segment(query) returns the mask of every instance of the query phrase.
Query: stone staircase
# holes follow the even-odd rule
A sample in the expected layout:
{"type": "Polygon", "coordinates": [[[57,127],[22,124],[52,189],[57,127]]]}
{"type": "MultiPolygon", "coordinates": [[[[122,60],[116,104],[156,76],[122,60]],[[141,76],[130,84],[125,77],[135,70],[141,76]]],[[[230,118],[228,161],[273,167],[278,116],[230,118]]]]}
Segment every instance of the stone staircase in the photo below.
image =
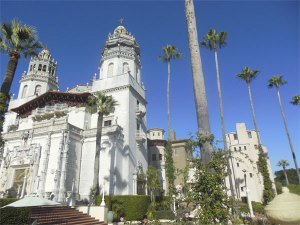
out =
{"type": "Polygon", "coordinates": [[[37,224],[42,224],[44,225],[49,224],[47,225],[54,224],[83,225],[107,225],[107,223],[102,222],[94,218],[75,209],[68,206],[44,206],[42,207],[33,207],[31,211],[31,218],[33,218],[37,220],[37,224]]]}

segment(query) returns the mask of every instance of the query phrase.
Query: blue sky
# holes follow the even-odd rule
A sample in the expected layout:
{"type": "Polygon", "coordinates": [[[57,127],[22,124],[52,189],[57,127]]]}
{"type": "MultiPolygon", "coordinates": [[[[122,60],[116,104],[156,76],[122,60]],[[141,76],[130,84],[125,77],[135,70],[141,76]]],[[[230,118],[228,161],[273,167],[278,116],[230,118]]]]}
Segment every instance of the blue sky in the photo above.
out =
{"type": "MultiPolygon", "coordinates": [[[[185,56],[181,59],[171,63],[171,128],[175,129],[177,138],[188,138],[190,132],[195,133],[197,128],[186,26],[183,1],[25,1],[0,1],[1,21],[9,21],[16,17],[24,23],[36,26],[40,41],[44,44],[48,42],[51,53],[58,62],[58,73],[61,92],[78,84],[86,84],[98,70],[100,58],[100,51],[103,47],[108,34],[118,26],[120,17],[124,18],[124,25],[136,38],[141,48],[142,76],[146,89],[148,128],[161,127],[167,130],[167,108],[166,103],[167,65],[157,59],[162,52],[162,46],[168,44],[175,45],[185,56]]],[[[293,95],[300,94],[299,65],[299,1],[195,1],[199,41],[210,28],[228,32],[228,47],[219,50],[219,61],[223,101],[226,132],[235,131],[235,123],[245,122],[248,129],[254,129],[246,83],[239,80],[235,75],[246,66],[262,71],[251,85],[256,117],[263,144],[268,148],[273,171],[278,170],[276,163],[282,159],[287,159],[294,168],[275,89],[267,89],[268,79],[276,74],[283,75],[288,84],[280,89],[287,121],[297,158],[299,164],[300,154],[300,120],[299,107],[289,104],[293,95]]],[[[201,54],[205,79],[211,128],[217,140],[221,140],[221,127],[217,89],[215,65],[213,53],[205,49],[201,49],[201,54]]],[[[12,88],[12,93],[17,93],[22,72],[28,69],[28,61],[20,58],[12,88]]],[[[0,54],[0,75],[2,81],[8,60],[6,55],[0,54]]]]}

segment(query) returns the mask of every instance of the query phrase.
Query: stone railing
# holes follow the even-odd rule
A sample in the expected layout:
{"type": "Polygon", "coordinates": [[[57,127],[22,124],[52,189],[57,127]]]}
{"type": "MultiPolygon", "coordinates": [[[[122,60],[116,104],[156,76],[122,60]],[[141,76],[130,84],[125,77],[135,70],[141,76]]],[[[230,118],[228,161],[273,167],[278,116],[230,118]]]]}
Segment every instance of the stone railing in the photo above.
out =
{"type": "Polygon", "coordinates": [[[139,143],[144,143],[146,141],[146,137],[145,133],[141,130],[137,130],[136,133],[136,141],[139,143]]]}
{"type": "Polygon", "coordinates": [[[53,113],[57,111],[63,111],[67,110],[68,107],[67,104],[63,103],[64,104],[56,104],[53,106],[46,106],[43,108],[36,108],[36,109],[32,111],[32,115],[36,115],[48,113],[53,113]]]}
{"type": "Polygon", "coordinates": [[[136,115],[142,118],[143,117],[145,116],[146,112],[146,108],[142,105],[137,105],[136,108],[136,115]]]}

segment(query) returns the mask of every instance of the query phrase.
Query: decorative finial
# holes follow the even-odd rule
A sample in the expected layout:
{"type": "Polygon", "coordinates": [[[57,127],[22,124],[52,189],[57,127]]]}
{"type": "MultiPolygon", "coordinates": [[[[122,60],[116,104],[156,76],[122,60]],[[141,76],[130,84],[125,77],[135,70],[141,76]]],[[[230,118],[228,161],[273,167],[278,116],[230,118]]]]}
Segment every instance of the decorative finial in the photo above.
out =
{"type": "Polygon", "coordinates": [[[48,42],[46,42],[45,49],[49,50],[48,47],[48,42]]]}
{"type": "Polygon", "coordinates": [[[124,19],[121,17],[120,20],[120,24],[122,25],[124,19]]]}

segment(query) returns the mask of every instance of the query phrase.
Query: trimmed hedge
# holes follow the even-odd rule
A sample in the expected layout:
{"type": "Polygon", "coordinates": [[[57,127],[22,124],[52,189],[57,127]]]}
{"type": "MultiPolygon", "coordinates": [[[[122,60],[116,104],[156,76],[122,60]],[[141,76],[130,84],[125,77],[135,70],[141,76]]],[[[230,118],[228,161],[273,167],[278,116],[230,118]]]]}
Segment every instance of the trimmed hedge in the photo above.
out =
{"type": "MultiPolygon", "coordinates": [[[[149,206],[151,202],[150,200],[150,196],[144,195],[115,195],[111,196],[105,196],[105,201],[109,211],[112,209],[112,210],[116,216],[114,216],[116,221],[118,221],[121,216],[125,218],[125,220],[129,221],[136,220],[141,220],[145,218],[147,213],[148,207],[149,206]]],[[[98,195],[96,199],[96,205],[100,205],[101,204],[102,196],[98,195]]]]}
{"type": "Polygon", "coordinates": [[[300,185],[290,184],[287,186],[290,192],[290,193],[294,193],[295,194],[300,195],[300,185]]]}
{"type": "Polygon", "coordinates": [[[174,220],[175,218],[175,217],[174,213],[170,210],[160,210],[162,211],[157,211],[153,212],[153,215],[154,219],[159,220],[159,219],[163,219],[174,220]]]}
{"type": "MultiPolygon", "coordinates": [[[[2,208],[4,209],[0,209],[0,218],[1,224],[19,224],[17,225],[29,224],[30,220],[30,208],[2,208]]],[[[4,199],[0,199],[0,208],[11,203],[16,201],[20,199],[12,198],[2,198],[4,199]]]]}

